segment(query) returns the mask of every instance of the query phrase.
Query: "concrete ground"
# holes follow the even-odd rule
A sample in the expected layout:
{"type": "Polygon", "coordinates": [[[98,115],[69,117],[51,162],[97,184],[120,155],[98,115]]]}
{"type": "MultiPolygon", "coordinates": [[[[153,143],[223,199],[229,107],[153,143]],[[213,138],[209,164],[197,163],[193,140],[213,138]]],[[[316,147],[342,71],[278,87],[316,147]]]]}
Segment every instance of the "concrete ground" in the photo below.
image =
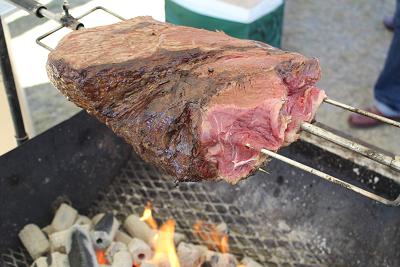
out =
{"type": "MultiPolygon", "coordinates": [[[[383,67],[393,33],[385,29],[382,21],[385,16],[393,14],[395,7],[395,0],[373,1],[364,0],[350,1],[343,0],[333,1],[321,1],[304,0],[300,1],[286,1],[285,16],[282,46],[284,50],[296,51],[308,57],[315,56],[319,59],[323,75],[319,83],[318,88],[325,90],[329,98],[359,108],[363,108],[373,105],[373,87],[383,67]]],[[[359,129],[350,127],[347,121],[350,112],[325,104],[317,112],[317,120],[324,124],[396,154],[400,154],[400,144],[399,139],[400,129],[387,125],[369,129],[359,129]]]]}
{"type": "MultiPolygon", "coordinates": [[[[285,3],[285,11],[282,41],[282,49],[298,52],[308,57],[316,56],[320,62],[323,74],[318,87],[325,90],[329,98],[360,108],[364,108],[373,104],[373,86],[383,66],[393,33],[385,29],[382,23],[383,17],[394,13],[396,0],[356,0],[352,1],[340,0],[336,1],[288,0],[285,3]]],[[[58,25],[54,22],[36,18],[30,15],[18,18],[18,13],[6,18],[11,32],[13,49],[18,73],[27,98],[36,133],[40,133],[75,114],[79,109],[69,102],[48,82],[44,67],[48,51],[36,44],[35,39],[42,34],[58,25]]],[[[329,105],[324,104],[317,113],[317,121],[391,152],[400,154],[400,143],[398,139],[400,129],[386,125],[370,129],[356,129],[349,126],[347,119],[351,113],[329,105]]],[[[72,15],[76,16],[97,5],[101,5],[127,18],[143,15],[152,15],[157,19],[164,21],[163,0],[140,1],[136,0],[125,1],[119,0],[110,1],[100,0],[91,1],[81,0],[69,0],[72,15]]],[[[114,22],[101,15],[94,15],[83,22],[87,27],[114,22]]],[[[53,0],[46,6],[56,12],[63,1],[53,0]]],[[[53,48],[66,31],[46,42],[53,48]]]]}

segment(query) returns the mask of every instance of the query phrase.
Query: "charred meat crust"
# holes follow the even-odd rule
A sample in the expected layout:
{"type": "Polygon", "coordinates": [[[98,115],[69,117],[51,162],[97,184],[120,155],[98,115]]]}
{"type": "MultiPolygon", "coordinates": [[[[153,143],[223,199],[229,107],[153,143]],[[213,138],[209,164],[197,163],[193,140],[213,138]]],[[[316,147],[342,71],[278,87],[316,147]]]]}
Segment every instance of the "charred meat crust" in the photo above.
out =
{"type": "MultiPolygon", "coordinates": [[[[100,64],[80,69],[76,69],[63,59],[53,57],[54,53],[50,53],[48,61],[46,66],[49,78],[56,88],[62,88],[61,92],[70,100],[96,117],[132,145],[138,154],[146,161],[161,168],[180,181],[199,181],[204,179],[213,178],[217,175],[217,165],[208,162],[204,162],[198,138],[198,132],[204,109],[211,100],[218,95],[219,91],[232,81],[240,83],[240,76],[234,76],[230,73],[216,69],[208,69],[207,73],[202,72],[200,67],[206,64],[230,55],[244,54],[248,52],[260,55],[280,55],[289,58],[299,55],[285,52],[262,43],[247,40],[245,46],[222,45],[215,45],[199,48],[184,49],[176,51],[160,48],[146,58],[132,59],[123,62],[100,64]]],[[[141,31],[146,34],[159,36],[172,25],[164,23],[159,24],[155,22],[140,22],[133,27],[114,33],[123,35],[127,31],[141,31]]],[[[258,170],[254,168],[253,173],[258,170]]]]}

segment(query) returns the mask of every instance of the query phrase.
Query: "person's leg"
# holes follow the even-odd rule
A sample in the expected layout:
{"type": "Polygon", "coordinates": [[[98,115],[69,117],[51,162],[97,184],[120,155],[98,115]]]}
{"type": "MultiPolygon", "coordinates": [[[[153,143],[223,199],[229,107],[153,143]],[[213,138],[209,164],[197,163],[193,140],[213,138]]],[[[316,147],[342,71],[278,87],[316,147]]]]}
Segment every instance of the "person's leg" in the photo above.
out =
{"type": "Polygon", "coordinates": [[[395,28],[394,35],[386,60],[384,68],[376,83],[374,92],[376,101],[375,104],[378,109],[386,116],[394,116],[399,115],[400,111],[400,0],[397,0],[397,6],[395,16],[394,24],[395,28]]]}
{"type": "MultiPolygon", "coordinates": [[[[396,5],[397,6],[394,21],[394,35],[386,60],[384,68],[378,79],[374,89],[375,99],[375,105],[376,106],[364,109],[367,111],[375,114],[393,119],[400,119],[400,0],[397,0],[396,5]]],[[[374,126],[379,124],[382,122],[359,114],[354,114],[349,117],[350,124],[357,127],[365,127],[374,126]]]]}

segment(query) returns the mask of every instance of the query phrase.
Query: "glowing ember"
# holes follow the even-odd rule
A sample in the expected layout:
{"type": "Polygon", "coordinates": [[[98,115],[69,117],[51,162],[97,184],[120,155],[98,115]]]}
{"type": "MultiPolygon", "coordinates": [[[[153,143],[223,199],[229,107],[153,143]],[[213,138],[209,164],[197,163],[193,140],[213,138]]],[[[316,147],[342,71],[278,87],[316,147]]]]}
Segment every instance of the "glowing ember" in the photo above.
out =
{"type": "Polygon", "coordinates": [[[157,223],[152,216],[152,206],[150,202],[147,202],[147,205],[145,210],[144,211],[143,216],[139,219],[142,221],[143,221],[147,222],[149,226],[153,229],[157,229],[158,227],[157,223]]]}
{"type": "Polygon", "coordinates": [[[201,218],[198,222],[194,223],[193,228],[196,234],[197,234],[204,240],[208,243],[209,243],[209,239],[208,235],[203,232],[206,227],[204,222],[201,218]]]}
{"type": "Polygon", "coordinates": [[[102,251],[95,251],[97,258],[99,264],[106,265],[110,265],[110,264],[106,258],[105,255],[106,250],[102,251]]]}
{"type": "MultiPolygon", "coordinates": [[[[156,231],[153,237],[154,251],[154,256],[149,262],[157,266],[157,265],[168,262],[171,267],[180,267],[179,261],[175,247],[174,240],[175,223],[171,218],[156,231]]],[[[201,237],[207,243],[210,250],[218,249],[218,251],[222,253],[224,258],[226,257],[228,262],[230,257],[228,246],[228,236],[222,234],[221,230],[218,230],[219,226],[207,224],[204,220],[200,220],[193,225],[194,232],[201,237]]],[[[152,205],[148,202],[145,210],[140,220],[146,222],[151,228],[156,230],[158,226],[152,215],[152,205]]],[[[248,267],[244,265],[239,265],[235,267],[248,267]]]]}
{"type": "Polygon", "coordinates": [[[195,231],[195,233],[199,235],[207,244],[209,248],[209,249],[213,250],[215,246],[216,246],[218,250],[222,253],[229,253],[228,244],[228,236],[224,234],[221,238],[219,232],[215,227],[215,225],[208,226],[202,219],[200,220],[194,224],[193,228],[195,231]]]}

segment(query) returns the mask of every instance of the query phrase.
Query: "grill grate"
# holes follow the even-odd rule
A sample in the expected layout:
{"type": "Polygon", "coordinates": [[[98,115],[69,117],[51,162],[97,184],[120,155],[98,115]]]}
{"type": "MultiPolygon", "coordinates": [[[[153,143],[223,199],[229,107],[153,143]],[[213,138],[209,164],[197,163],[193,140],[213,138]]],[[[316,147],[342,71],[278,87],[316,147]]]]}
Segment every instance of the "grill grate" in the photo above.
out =
{"type": "Polygon", "coordinates": [[[142,161],[140,157],[133,154],[126,167],[122,169],[121,173],[112,183],[91,208],[91,215],[111,210],[122,223],[131,212],[141,216],[148,200],[153,204],[153,215],[158,222],[163,222],[172,217],[176,222],[176,231],[185,234],[189,242],[197,244],[206,244],[203,240],[196,235],[192,225],[201,219],[212,225],[224,222],[228,225],[229,233],[228,243],[230,252],[240,259],[247,256],[269,267],[283,267],[330,266],[335,263],[339,266],[340,262],[331,254],[304,240],[293,240],[289,231],[281,229],[251,214],[246,214],[242,207],[224,202],[220,196],[220,192],[212,190],[209,183],[182,183],[175,189],[173,183],[173,178],[158,171],[158,169],[142,161]]]}
{"type": "MultiPolygon", "coordinates": [[[[229,251],[240,259],[246,256],[250,257],[268,267],[290,267],[347,266],[337,257],[306,239],[293,237],[292,232],[273,225],[255,214],[247,214],[243,207],[222,201],[220,193],[212,188],[209,183],[182,183],[175,189],[173,183],[173,178],[158,171],[158,169],[146,163],[137,155],[133,154],[127,165],[100,196],[89,208],[89,217],[101,212],[112,212],[121,223],[132,213],[141,216],[148,200],[153,204],[153,216],[160,224],[172,217],[176,222],[176,231],[185,234],[188,242],[199,244],[206,244],[194,233],[193,224],[201,219],[210,224],[217,224],[224,221],[228,226],[229,232],[229,251]]],[[[8,253],[2,255],[5,267],[12,267],[29,266],[32,262],[25,249],[19,248],[17,252],[10,249],[8,253]]]]}
{"type": "Polygon", "coordinates": [[[26,249],[19,247],[19,248],[12,250],[13,249],[8,249],[5,253],[1,255],[1,259],[3,262],[3,266],[6,267],[21,267],[30,266],[33,262],[26,249]]]}

